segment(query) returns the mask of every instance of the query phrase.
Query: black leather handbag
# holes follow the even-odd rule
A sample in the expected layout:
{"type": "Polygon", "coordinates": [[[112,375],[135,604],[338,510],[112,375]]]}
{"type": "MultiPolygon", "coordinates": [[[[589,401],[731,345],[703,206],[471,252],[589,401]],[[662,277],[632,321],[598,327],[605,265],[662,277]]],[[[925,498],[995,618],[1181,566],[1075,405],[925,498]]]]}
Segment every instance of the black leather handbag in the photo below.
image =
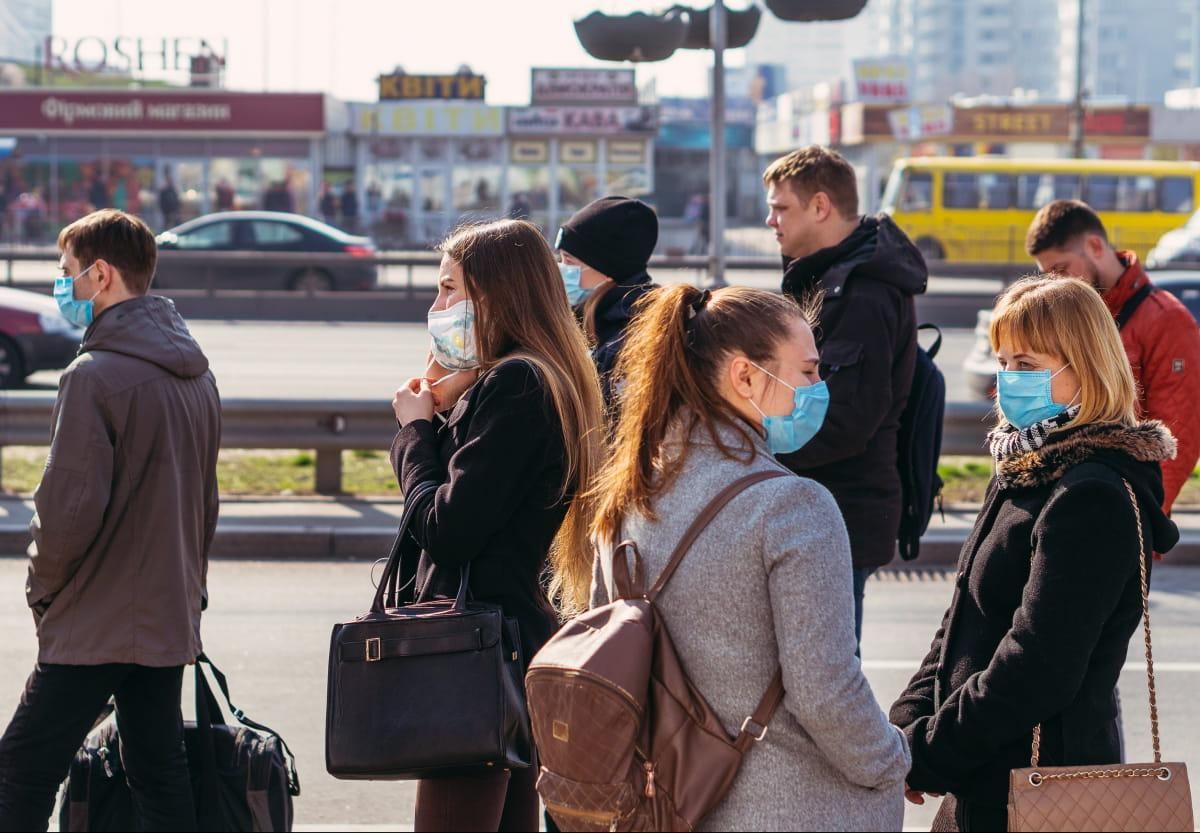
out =
{"type": "Polygon", "coordinates": [[[354,621],[333,627],[329,660],[326,726],[326,765],[329,773],[339,779],[405,780],[471,773],[491,768],[523,768],[532,765],[532,743],[523,685],[524,667],[517,624],[496,605],[469,600],[469,565],[463,567],[455,599],[431,599],[424,597],[435,583],[431,575],[417,599],[406,591],[415,584],[415,562],[412,581],[401,587],[402,565],[419,558],[419,549],[408,532],[410,509],[437,486],[423,482],[408,496],[398,535],[369,611],[354,621]]]}

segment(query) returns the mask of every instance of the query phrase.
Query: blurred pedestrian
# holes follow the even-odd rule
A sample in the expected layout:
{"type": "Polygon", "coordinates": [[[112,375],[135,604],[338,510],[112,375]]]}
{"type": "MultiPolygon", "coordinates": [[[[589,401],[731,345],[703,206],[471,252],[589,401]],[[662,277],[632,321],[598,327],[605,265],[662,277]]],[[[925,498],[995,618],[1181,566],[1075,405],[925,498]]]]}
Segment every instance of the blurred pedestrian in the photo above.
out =
{"type": "Polygon", "coordinates": [[[338,200],[331,184],[327,182],[322,184],[321,195],[319,201],[319,208],[324,222],[332,226],[336,226],[337,222],[338,200]]]}
{"type": "Polygon", "coordinates": [[[79,355],[63,375],[55,407],[49,458],[36,492],[26,596],[37,628],[38,661],[0,744],[0,830],[46,830],[56,793],[79,747],[111,695],[115,699],[122,757],[141,830],[195,830],[196,821],[181,718],[182,669],[201,653],[200,620],[205,605],[208,555],[218,516],[216,465],[220,434],[220,402],[208,361],[170,301],[147,294],[158,257],[153,232],[139,219],[110,209],[89,215],[65,228],[59,238],[61,275],[53,293],[66,320],[86,329],[79,355]]]}
{"type": "Polygon", "coordinates": [[[922,804],[921,793],[948,794],[933,829],[1006,830],[1009,771],[1030,766],[1035,727],[1040,726],[1040,765],[1050,767],[1122,762],[1116,686],[1143,609],[1139,561],[1150,569],[1149,552],[1171,550],[1179,533],[1164,513],[1161,462],[1173,456],[1176,442],[1160,422],[1138,422],[1134,379],[1109,310],[1093,290],[1081,281],[1039,275],[1016,283],[999,300],[990,327],[990,341],[999,358],[997,389],[1001,420],[988,439],[997,470],[963,554],[952,600],[924,661],[889,716],[909,736],[914,764],[908,779],[911,800],[922,804]]]}
{"type": "MultiPolygon", "coordinates": [[[[538,229],[524,221],[504,220],[456,231],[443,245],[439,292],[428,317],[435,360],[456,380],[477,370],[480,378],[466,389],[447,423],[434,422],[444,392],[425,379],[412,379],[396,392],[393,405],[400,428],[390,454],[402,490],[409,495],[417,485],[432,480],[440,487],[414,510],[411,532],[422,549],[416,585],[435,594],[454,594],[459,582],[457,567],[470,563],[470,588],[475,600],[497,603],[519,623],[525,665],[558,627],[552,598],[566,615],[585,608],[592,563],[586,530],[591,519],[589,489],[601,462],[604,429],[599,383],[582,334],[565,304],[553,253],[538,229]],[[549,592],[542,581],[549,570],[549,592]]],[[[415,830],[534,830],[538,829],[537,767],[419,781],[416,802],[415,830]]]]}
{"type": "Polygon", "coordinates": [[[819,146],[809,146],[774,161],[764,173],[769,209],[768,220],[785,261],[782,291],[799,300],[823,297],[820,317],[815,327],[822,364],[821,374],[830,390],[829,416],[819,434],[799,452],[781,455],[781,461],[795,472],[818,481],[832,492],[843,515],[850,536],[856,609],[856,628],[861,640],[863,598],[868,577],[894,557],[901,518],[902,490],[897,448],[900,419],[908,400],[915,369],[917,342],[914,296],[926,290],[927,272],[923,258],[908,237],[887,215],[859,216],[856,171],[841,155],[819,146]]]}
{"type": "Polygon", "coordinates": [[[215,190],[216,200],[216,210],[222,212],[235,210],[236,197],[234,189],[228,180],[223,178],[219,182],[215,190]]]}
{"type": "Polygon", "coordinates": [[[98,172],[94,174],[89,190],[89,201],[92,207],[93,211],[111,207],[111,199],[108,185],[101,174],[98,172]]]}
{"type": "Polygon", "coordinates": [[[585,330],[600,377],[610,414],[616,415],[612,374],[637,302],[655,287],[647,271],[649,262],[658,240],[658,219],[653,209],[641,201],[621,196],[608,196],[590,203],[567,220],[559,230],[555,245],[559,252],[568,299],[585,330]]]}
{"type": "Polygon", "coordinates": [[[358,199],[354,182],[349,181],[343,184],[340,201],[340,208],[343,227],[346,232],[357,235],[358,223],[358,199]]]}
{"type": "Polygon", "coordinates": [[[169,172],[164,170],[164,184],[159,193],[159,207],[164,228],[172,228],[180,223],[180,214],[181,202],[178,194],[169,172]]]}
{"type": "Polygon", "coordinates": [[[1200,400],[1200,329],[1188,309],[1173,294],[1156,289],[1132,251],[1116,250],[1109,241],[1102,221],[1090,207],[1077,200],[1059,200],[1042,207],[1029,228],[1026,247],[1042,271],[1080,278],[1097,290],[1116,322],[1138,386],[1139,412],[1144,418],[1161,420],[1177,439],[1177,456],[1163,462],[1164,510],[1170,514],[1173,503],[1200,460],[1200,421],[1195,413],[1200,400]]]}
{"type": "Polygon", "coordinates": [[[774,455],[801,450],[821,430],[828,398],[809,317],[789,298],[759,289],[727,288],[711,292],[679,284],[652,292],[631,328],[618,370],[626,386],[612,460],[600,476],[593,533],[599,547],[592,587],[592,606],[608,604],[616,545],[635,540],[646,563],[647,585],[662,572],[680,539],[713,498],[739,478],[757,472],[784,472],[786,476],[754,484],[733,499],[698,537],[655,602],[694,687],[716,711],[732,737],[781,669],[786,697],[759,741],[749,749],[727,795],[702,823],[705,830],[900,830],[903,819],[903,779],[910,761],[902,734],[888,723],[856,659],[849,541],[837,505],[828,490],[813,480],[790,476],[774,455]]]}
{"type": "Polygon", "coordinates": [[[529,220],[531,214],[531,207],[529,201],[524,193],[519,192],[514,194],[511,200],[508,215],[511,219],[529,220]]]}

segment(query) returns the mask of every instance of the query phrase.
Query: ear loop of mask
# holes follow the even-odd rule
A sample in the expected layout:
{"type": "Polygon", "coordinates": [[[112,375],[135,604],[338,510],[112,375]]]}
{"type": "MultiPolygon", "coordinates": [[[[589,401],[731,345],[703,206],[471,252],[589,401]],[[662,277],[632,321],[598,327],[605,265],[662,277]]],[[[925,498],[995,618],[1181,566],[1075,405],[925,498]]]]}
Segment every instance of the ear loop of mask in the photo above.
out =
{"type": "MultiPolygon", "coordinates": [[[[445,376],[428,383],[431,388],[435,387],[449,379],[460,374],[463,371],[454,370],[445,376]]],[[[448,418],[443,413],[435,411],[434,416],[444,424],[448,424],[448,418]]],[[[425,371],[426,377],[430,369],[437,362],[432,359],[425,371]]]]}
{"type": "MultiPolygon", "coordinates": [[[[751,365],[786,387],[791,389],[795,393],[797,388],[784,381],[777,376],[751,360],[748,360],[751,365]]],[[[750,402],[755,409],[764,419],[769,418],[751,397],[750,402]]]]}
{"type": "MultiPolygon", "coordinates": [[[[1074,406],[1076,398],[1081,398],[1082,394],[1082,385],[1080,384],[1079,389],[1069,402],[1063,407],[1070,408],[1074,406]]],[[[1068,362],[1061,368],[1051,374],[1050,379],[1052,380],[1072,365],[1068,362]]],[[[1053,403],[1053,396],[1051,393],[1050,400],[1053,403]]]]}

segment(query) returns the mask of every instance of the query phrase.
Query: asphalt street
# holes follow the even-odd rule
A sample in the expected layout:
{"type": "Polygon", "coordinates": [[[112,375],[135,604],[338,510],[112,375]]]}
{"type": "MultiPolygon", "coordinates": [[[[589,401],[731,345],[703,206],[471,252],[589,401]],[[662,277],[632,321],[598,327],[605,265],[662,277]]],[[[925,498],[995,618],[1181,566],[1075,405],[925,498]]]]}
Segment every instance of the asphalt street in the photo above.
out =
{"type": "MultiPolygon", "coordinates": [[[[297,755],[304,794],[296,800],[296,820],[301,829],[345,829],[349,825],[378,829],[411,829],[414,789],[412,783],[338,782],[324,772],[323,739],[327,653],[331,624],[364,613],[372,596],[369,565],[310,562],[214,562],[210,569],[211,606],[204,620],[205,649],[229,677],[235,704],[253,718],[277,728],[297,755]]],[[[1200,568],[1160,566],[1154,572],[1153,610],[1155,649],[1164,756],[1169,761],[1188,760],[1200,746],[1200,701],[1195,696],[1200,674],[1200,568]]],[[[952,585],[943,572],[882,573],[868,584],[864,646],[864,667],[877,698],[885,708],[902,689],[925,652],[951,594],[952,585]]],[[[0,559],[0,720],[7,722],[36,654],[33,626],[23,598],[24,559],[0,559]]],[[[1130,760],[1149,760],[1150,751],[1146,688],[1139,650],[1140,639],[1134,639],[1121,687],[1130,760]]],[[[910,807],[905,827],[927,829],[936,807],[910,807]]]]}
{"type": "MultiPolygon", "coordinates": [[[[331,399],[389,399],[403,381],[423,371],[429,338],[423,323],[378,324],[337,322],[315,323],[191,321],[188,325],[210,358],[223,398],[331,399]]],[[[973,341],[970,329],[945,330],[945,342],[937,362],[947,376],[949,400],[969,398],[960,367],[973,341]]],[[[30,377],[30,391],[54,391],[60,372],[42,372],[30,377]]]]}

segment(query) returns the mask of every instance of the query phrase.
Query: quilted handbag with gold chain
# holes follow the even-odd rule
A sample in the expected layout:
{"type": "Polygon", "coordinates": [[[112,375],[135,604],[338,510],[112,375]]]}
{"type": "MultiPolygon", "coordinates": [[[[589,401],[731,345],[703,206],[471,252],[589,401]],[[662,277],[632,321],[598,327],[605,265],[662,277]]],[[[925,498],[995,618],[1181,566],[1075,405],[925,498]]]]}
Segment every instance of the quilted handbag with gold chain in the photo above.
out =
{"type": "MultiPolygon", "coordinates": [[[[1036,831],[1193,831],[1193,815],[1186,766],[1182,763],[1163,763],[1161,757],[1156,690],[1151,641],[1147,573],[1145,553],[1139,552],[1146,663],[1154,759],[1154,764],[1122,764],[1105,766],[1039,767],[1040,725],[1034,728],[1031,767],[1011,772],[1008,809],[1008,830],[1016,833],[1032,833],[1036,831]]],[[[1125,486],[1133,505],[1140,541],[1144,541],[1140,511],[1132,489],[1126,481],[1125,486]]]]}

